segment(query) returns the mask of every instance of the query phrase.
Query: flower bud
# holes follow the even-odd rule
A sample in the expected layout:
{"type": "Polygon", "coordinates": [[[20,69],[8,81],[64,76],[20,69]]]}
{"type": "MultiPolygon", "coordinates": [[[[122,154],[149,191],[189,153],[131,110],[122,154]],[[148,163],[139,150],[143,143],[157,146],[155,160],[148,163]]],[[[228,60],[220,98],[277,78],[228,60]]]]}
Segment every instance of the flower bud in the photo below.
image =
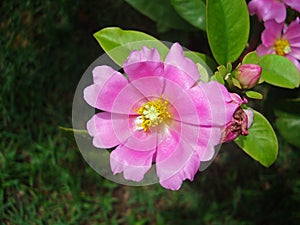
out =
{"type": "Polygon", "coordinates": [[[257,84],[259,80],[261,75],[262,69],[259,65],[251,64],[244,64],[237,68],[237,71],[235,77],[239,82],[242,88],[245,89],[249,89],[253,87],[257,84]]]}
{"type": "Polygon", "coordinates": [[[253,112],[250,110],[243,110],[240,106],[235,112],[233,116],[231,121],[227,124],[226,125],[224,131],[222,132],[222,136],[221,143],[228,142],[232,141],[240,135],[244,136],[248,135],[248,130],[251,126],[253,122],[253,112]]]}

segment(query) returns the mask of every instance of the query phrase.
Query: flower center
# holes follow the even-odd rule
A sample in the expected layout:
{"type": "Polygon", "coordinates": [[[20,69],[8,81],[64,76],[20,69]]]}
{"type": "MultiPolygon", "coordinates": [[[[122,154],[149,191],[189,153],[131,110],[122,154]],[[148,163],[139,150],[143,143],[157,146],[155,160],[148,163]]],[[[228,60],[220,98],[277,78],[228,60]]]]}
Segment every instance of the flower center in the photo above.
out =
{"type": "Polygon", "coordinates": [[[291,52],[291,50],[290,45],[288,40],[284,39],[278,39],[275,43],[274,47],[275,49],[276,54],[283,56],[291,52]]]}
{"type": "Polygon", "coordinates": [[[136,130],[141,130],[148,131],[149,127],[154,127],[160,124],[164,121],[170,118],[171,118],[171,116],[168,110],[168,104],[169,104],[167,100],[160,98],[152,101],[150,101],[146,103],[137,110],[140,115],[135,120],[136,130]]]}

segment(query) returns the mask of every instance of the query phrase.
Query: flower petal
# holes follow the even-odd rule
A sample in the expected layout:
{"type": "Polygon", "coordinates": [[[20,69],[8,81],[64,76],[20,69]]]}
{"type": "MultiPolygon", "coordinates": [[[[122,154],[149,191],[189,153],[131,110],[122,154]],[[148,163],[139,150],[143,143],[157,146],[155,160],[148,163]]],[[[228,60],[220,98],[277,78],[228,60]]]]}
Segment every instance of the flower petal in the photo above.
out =
{"type": "Polygon", "coordinates": [[[177,83],[173,81],[167,79],[165,82],[165,86],[164,88],[163,95],[169,103],[171,107],[170,106],[170,111],[171,117],[172,119],[187,123],[195,124],[199,124],[199,117],[197,113],[195,105],[185,89],[177,83]]]}
{"type": "Polygon", "coordinates": [[[179,134],[171,130],[169,132],[164,134],[164,138],[157,148],[156,165],[157,174],[159,178],[161,185],[165,187],[170,189],[175,190],[179,189],[181,185],[183,180],[188,179],[192,180],[199,167],[200,163],[198,156],[195,152],[190,144],[182,139],[179,134]]]}
{"type": "Polygon", "coordinates": [[[278,23],[283,23],[286,18],[286,7],[284,3],[277,1],[273,1],[273,2],[270,9],[264,14],[263,19],[265,21],[271,20],[273,19],[278,23]]]}
{"type": "Polygon", "coordinates": [[[181,132],[176,132],[175,129],[167,129],[163,132],[160,132],[159,135],[158,140],[159,138],[159,143],[157,147],[157,157],[155,158],[155,162],[158,163],[165,160],[173,154],[173,153],[176,149],[177,148],[181,138],[180,133],[181,132]]]}
{"type": "Polygon", "coordinates": [[[196,151],[201,161],[208,161],[212,160],[215,155],[215,146],[216,146],[220,143],[221,135],[221,129],[217,127],[208,128],[204,128],[204,126],[201,130],[201,134],[198,140],[198,147],[197,145],[196,151]]]}
{"type": "Polygon", "coordinates": [[[215,149],[214,147],[220,143],[221,135],[221,128],[217,127],[205,127],[199,126],[183,123],[177,121],[173,121],[172,124],[172,130],[178,134],[182,139],[191,145],[191,146],[197,153],[201,161],[208,161],[212,159],[215,153],[215,149]]]}
{"type": "Polygon", "coordinates": [[[112,125],[115,133],[119,141],[128,148],[137,151],[148,151],[152,149],[155,149],[157,145],[157,128],[150,129],[146,132],[143,131],[145,130],[137,130],[135,126],[135,121],[137,117],[138,116],[127,116],[125,119],[125,115],[119,114],[112,114],[112,125]]]}
{"type": "Polygon", "coordinates": [[[291,52],[288,54],[294,57],[296,59],[300,60],[300,48],[291,48],[291,52]]]}
{"type": "Polygon", "coordinates": [[[147,133],[142,130],[143,131],[134,131],[134,134],[128,138],[128,140],[123,144],[127,147],[132,149],[136,151],[148,151],[156,148],[158,140],[157,132],[149,130],[147,133]]]}
{"type": "Polygon", "coordinates": [[[285,4],[286,4],[292,8],[293,9],[299,12],[300,12],[300,1],[298,0],[284,0],[285,4]]]}
{"type": "Polygon", "coordinates": [[[289,26],[286,29],[285,34],[284,32],[283,38],[284,38],[290,41],[290,40],[300,38],[300,26],[299,19],[298,17],[295,21],[291,22],[289,26]]]}
{"type": "Polygon", "coordinates": [[[269,11],[272,6],[272,2],[269,0],[253,0],[249,2],[248,7],[250,15],[252,15],[256,14],[260,21],[261,20],[262,20],[265,14],[269,11]]]}
{"type": "MultiPolygon", "coordinates": [[[[195,108],[196,106],[196,112],[199,118],[199,122],[198,125],[211,126],[212,126],[213,122],[213,120],[212,109],[210,105],[209,99],[207,96],[207,92],[206,94],[201,85],[198,85],[188,90],[189,97],[193,102],[195,108]]],[[[191,124],[195,124],[197,123],[193,123],[191,124]]]]}
{"type": "Polygon", "coordinates": [[[154,77],[146,77],[134,80],[131,83],[136,89],[148,99],[152,97],[158,97],[158,98],[162,97],[162,93],[164,88],[165,83],[165,79],[162,77],[156,77],[152,76],[154,77]]]}
{"type": "Polygon", "coordinates": [[[183,180],[190,179],[188,180],[193,181],[194,177],[194,176],[197,172],[200,166],[200,161],[197,154],[195,152],[189,159],[182,169],[172,176],[165,180],[161,180],[160,183],[164,188],[172,190],[179,190],[182,184],[183,180]]]}
{"type": "Polygon", "coordinates": [[[165,60],[164,75],[164,77],[177,83],[181,86],[187,89],[191,87],[200,79],[200,75],[198,71],[198,69],[196,65],[193,61],[188,58],[184,57],[183,51],[181,46],[177,43],[173,44],[165,60]]]}
{"type": "Polygon", "coordinates": [[[238,106],[244,102],[238,97],[236,98],[240,100],[240,103],[234,98],[232,96],[223,85],[215,81],[211,81],[206,83],[205,82],[201,82],[196,86],[189,90],[189,95],[193,101],[197,111],[198,116],[200,121],[200,125],[213,126],[223,126],[229,122],[238,106]]]}
{"type": "Polygon", "coordinates": [[[289,43],[291,47],[300,48],[300,37],[296,37],[298,38],[289,39],[289,43]]]}
{"type": "Polygon", "coordinates": [[[137,115],[137,110],[139,107],[147,102],[147,100],[143,94],[135,87],[130,83],[129,83],[122,89],[114,99],[114,102],[112,102],[112,106],[111,111],[112,112],[120,114],[133,115],[137,115]]]}
{"type": "Polygon", "coordinates": [[[144,77],[151,76],[158,76],[162,74],[163,70],[163,64],[161,61],[159,53],[157,49],[150,49],[144,46],[140,51],[136,50],[131,52],[129,56],[125,62],[123,63],[123,67],[125,72],[128,76],[130,81],[144,77]]]}
{"type": "Polygon", "coordinates": [[[116,97],[120,92],[128,83],[127,79],[121,74],[108,66],[98,66],[93,70],[93,74],[94,84],[89,86],[84,89],[84,98],[87,103],[92,106],[99,109],[106,111],[111,111],[112,106],[116,97]]]}
{"type": "Polygon", "coordinates": [[[275,54],[275,50],[271,47],[266,47],[265,45],[261,44],[261,46],[260,44],[256,50],[259,57],[260,57],[267,54],[275,54]]]}
{"type": "Polygon", "coordinates": [[[283,30],[284,24],[285,23],[277,23],[273,20],[270,20],[265,22],[265,29],[262,33],[261,39],[264,46],[269,47],[273,46],[277,39],[281,38],[282,28],[283,30]]]}
{"type": "MultiPolygon", "coordinates": [[[[95,115],[87,122],[87,128],[88,132],[93,138],[93,144],[95,147],[102,148],[111,148],[120,144],[120,140],[117,136],[113,127],[112,117],[111,113],[106,112],[102,112],[95,115]]],[[[120,120],[116,121],[113,122],[118,124],[120,120]]],[[[121,120],[125,118],[120,118],[121,120]]]]}
{"type": "Polygon", "coordinates": [[[155,152],[155,150],[140,152],[142,151],[136,151],[129,148],[123,145],[119,145],[116,149],[111,152],[110,159],[110,163],[112,171],[115,174],[122,172],[123,172],[124,178],[128,180],[136,181],[137,182],[141,181],[144,177],[145,173],[151,168],[153,155],[155,152]]]}

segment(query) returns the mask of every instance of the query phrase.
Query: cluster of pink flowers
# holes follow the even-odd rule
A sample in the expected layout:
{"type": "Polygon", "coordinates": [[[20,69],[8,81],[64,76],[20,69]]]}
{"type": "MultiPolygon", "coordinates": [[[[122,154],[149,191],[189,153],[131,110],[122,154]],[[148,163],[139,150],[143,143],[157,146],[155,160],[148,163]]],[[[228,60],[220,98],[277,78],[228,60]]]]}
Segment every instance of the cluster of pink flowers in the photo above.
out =
{"type": "Polygon", "coordinates": [[[257,51],[259,56],[267,54],[275,54],[283,56],[287,58],[293,62],[300,72],[300,66],[299,62],[300,58],[300,27],[299,18],[297,18],[287,26],[285,23],[286,17],[286,8],[290,7],[300,13],[300,1],[296,0],[253,0],[249,2],[248,6],[250,14],[252,15],[256,14],[259,19],[265,21],[265,29],[262,34],[262,43],[258,46],[257,51]]]}
{"type": "Polygon", "coordinates": [[[140,50],[132,51],[123,65],[126,76],[108,66],[97,66],[93,71],[93,84],[84,89],[84,99],[89,105],[103,111],[94,115],[87,123],[87,130],[93,138],[93,146],[100,148],[115,148],[110,154],[110,165],[114,174],[123,172],[124,179],[140,182],[154,164],[159,182],[163,187],[173,190],[179,189],[186,178],[192,181],[202,162],[211,160],[215,153],[215,147],[221,143],[231,141],[239,135],[246,135],[247,131],[253,120],[253,114],[241,108],[240,105],[247,102],[235,93],[229,93],[223,85],[215,81],[205,82],[199,82],[200,76],[196,64],[184,56],[180,44],[174,43],[164,61],[162,61],[157,50],[144,47],[140,50]]]}

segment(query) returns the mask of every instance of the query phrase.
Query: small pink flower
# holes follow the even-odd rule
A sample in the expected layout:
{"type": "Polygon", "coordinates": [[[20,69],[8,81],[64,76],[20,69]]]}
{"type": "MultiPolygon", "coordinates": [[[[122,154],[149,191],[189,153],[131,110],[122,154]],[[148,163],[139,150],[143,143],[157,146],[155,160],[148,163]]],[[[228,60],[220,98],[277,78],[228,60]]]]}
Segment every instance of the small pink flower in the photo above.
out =
{"type": "Polygon", "coordinates": [[[291,22],[289,26],[287,26],[283,23],[279,24],[272,20],[265,22],[265,29],[262,34],[262,44],[258,46],[257,51],[258,55],[261,56],[267,54],[275,54],[283,56],[287,58],[295,64],[300,72],[300,65],[298,60],[300,60],[300,28],[299,17],[295,21],[291,22]]]}
{"type": "Polygon", "coordinates": [[[261,20],[266,21],[274,19],[277,23],[280,23],[285,21],[286,17],[286,7],[289,6],[293,9],[298,11],[299,13],[300,11],[300,1],[298,0],[253,0],[249,2],[248,7],[250,14],[252,15],[256,14],[260,21],[261,20]]]}
{"type": "Polygon", "coordinates": [[[259,65],[251,64],[244,64],[238,67],[238,68],[235,76],[238,81],[243,89],[249,89],[253,87],[257,84],[259,80],[261,75],[262,69],[259,65]]]}
{"type": "Polygon", "coordinates": [[[144,47],[139,51],[133,51],[123,65],[124,70],[128,79],[120,73],[107,66],[98,66],[93,71],[93,84],[84,89],[84,98],[88,104],[103,111],[93,116],[87,123],[87,130],[93,138],[93,146],[100,148],[108,148],[117,147],[110,153],[110,165],[114,174],[122,172],[126,180],[141,181],[149,169],[155,164],[157,175],[162,186],[169,189],[176,190],[180,188],[184,179],[193,180],[195,174],[198,170],[201,162],[211,160],[215,152],[214,147],[220,143],[221,137],[221,130],[231,119],[234,113],[241,103],[241,99],[237,96],[233,98],[224,86],[214,81],[207,83],[199,82],[200,76],[196,65],[189,59],[184,57],[182,47],[176,42],[171,48],[163,63],[157,50],[144,47]]]}

